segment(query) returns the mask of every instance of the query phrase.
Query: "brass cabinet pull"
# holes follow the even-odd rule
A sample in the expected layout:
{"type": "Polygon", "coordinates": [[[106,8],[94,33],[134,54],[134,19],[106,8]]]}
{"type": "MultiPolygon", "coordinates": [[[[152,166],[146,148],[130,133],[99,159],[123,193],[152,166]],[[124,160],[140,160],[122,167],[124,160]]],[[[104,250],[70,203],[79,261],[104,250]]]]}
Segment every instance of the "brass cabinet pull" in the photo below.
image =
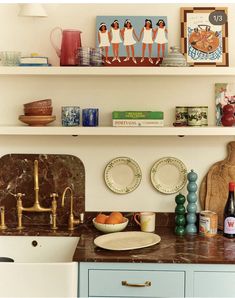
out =
{"type": "Polygon", "coordinates": [[[147,282],[140,284],[142,283],[136,284],[129,283],[126,281],[122,281],[122,286],[135,287],[150,287],[151,285],[151,281],[145,281],[147,282]]]}

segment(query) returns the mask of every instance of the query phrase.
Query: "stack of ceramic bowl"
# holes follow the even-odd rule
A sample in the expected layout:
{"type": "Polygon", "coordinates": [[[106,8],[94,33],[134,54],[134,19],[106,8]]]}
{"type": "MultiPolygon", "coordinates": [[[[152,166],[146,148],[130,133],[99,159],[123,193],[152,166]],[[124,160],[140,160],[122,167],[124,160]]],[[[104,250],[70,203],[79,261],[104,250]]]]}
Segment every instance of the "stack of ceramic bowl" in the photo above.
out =
{"type": "Polygon", "coordinates": [[[40,100],[24,104],[24,115],[19,115],[19,120],[31,126],[43,126],[55,120],[57,118],[54,116],[52,116],[53,106],[52,108],[52,103],[51,99],[43,99],[45,100],[40,100]]]}

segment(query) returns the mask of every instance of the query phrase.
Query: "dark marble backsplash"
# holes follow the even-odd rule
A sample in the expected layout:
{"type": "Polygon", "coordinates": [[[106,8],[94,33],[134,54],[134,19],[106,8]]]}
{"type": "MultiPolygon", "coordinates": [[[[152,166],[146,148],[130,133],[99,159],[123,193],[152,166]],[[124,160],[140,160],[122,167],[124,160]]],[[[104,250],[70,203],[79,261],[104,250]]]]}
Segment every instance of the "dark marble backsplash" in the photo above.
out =
{"type": "MultiPolygon", "coordinates": [[[[6,224],[10,226],[17,226],[17,220],[16,199],[13,195],[19,192],[24,193],[23,202],[23,207],[30,207],[33,205],[35,196],[34,189],[34,160],[38,159],[39,175],[39,197],[40,205],[47,208],[51,206],[51,201],[50,194],[54,192],[58,193],[57,221],[58,225],[67,225],[70,206],[70,194],[65,199],[65,207],[61,207],[61,199],[64,189],[69,185],[74,191],[74,215],[78,217],[78,213],[85,211],[85,170],[82,161],[77,157],[71,155],[19,154],[9,154],[0,158],[0,205],[5,205],[5,214],[6,224]]],[[[23,214],[23,224],[26,226],[32,225],[49,225],[50,221],[49,213],[34,213],[28,212],[23,214]]]]}
{"type": "MultiPolygon", "coordinates": [[[[0,158],[0,205],[5,206],[5,218],[7,226],[13,228],[17,227],[17,218],[16,199],[13,195],[19,192],[24,193],[23,202],[23,207],[29,207],[33,206],[35,197],[34,186],[34,160],[38,159],[39,177],[39,200],[41,206],[47,208],[51,207],[51,201],[50,194],[56,192],[59,196],[57,200],[58,205],[57,210],[57,225],[62,227],[67,225],[70,208],[70,193],[65,199],[65,207],[61,207],[61,200],[64,189],[69,185],[74,191],[74,215],[79,218],[79,214],[85,212],[85,169],[83,163],[78,157],[70,155],[34,154],[9,154],[0,158]]],[[[39,213],[27,212],[23,212],[23,225],[26,227],[34,227],[43,226],[47,229],[50,228],[50,213],[45,212],[39,213]]],[[[156,213],[156,226],[174,227],[174,213],[156,213]]],[[[98,212],[86,212],[85,217],[85,224],[92,225],[92,219],[96,216],[98,212]]],[[[133,212],[123,212],[129,219],[129,226],[137,226],[133,219],[133,212]]]]}

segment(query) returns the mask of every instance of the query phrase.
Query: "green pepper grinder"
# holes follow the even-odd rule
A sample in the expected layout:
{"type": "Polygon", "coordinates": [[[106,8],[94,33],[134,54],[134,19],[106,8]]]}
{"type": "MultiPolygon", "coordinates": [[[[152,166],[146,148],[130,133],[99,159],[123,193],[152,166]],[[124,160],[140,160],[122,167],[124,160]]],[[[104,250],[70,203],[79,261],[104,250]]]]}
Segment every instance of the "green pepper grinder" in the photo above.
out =
{"type": "Polygon", "coordinates": [[[175,225],[176,223],[175,230],[175,234],[179,236],[181,236],[185,234],[185,223],[186,225],[185,213],[186,211],[184,206],[185,200],[186,202],[185,196],[180,193],[175,197],[176,206],[175,211],[176,216],[175,217],[175,225]]]}

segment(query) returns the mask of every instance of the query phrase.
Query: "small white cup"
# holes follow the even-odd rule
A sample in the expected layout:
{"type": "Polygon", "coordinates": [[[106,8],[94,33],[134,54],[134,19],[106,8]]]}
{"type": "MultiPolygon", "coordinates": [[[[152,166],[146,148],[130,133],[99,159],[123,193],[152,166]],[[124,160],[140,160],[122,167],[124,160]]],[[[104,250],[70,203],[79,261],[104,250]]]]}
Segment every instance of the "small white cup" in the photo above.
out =
{"type": "Polygon", "coordinates": [[[140,226],[141,230],[141,231],[146,232],[154,232],[155,230],[155,213],[153,212],[141,212],[139,213],[135,213],[134,215],[134,219],[136,223],[140,226]]]}

